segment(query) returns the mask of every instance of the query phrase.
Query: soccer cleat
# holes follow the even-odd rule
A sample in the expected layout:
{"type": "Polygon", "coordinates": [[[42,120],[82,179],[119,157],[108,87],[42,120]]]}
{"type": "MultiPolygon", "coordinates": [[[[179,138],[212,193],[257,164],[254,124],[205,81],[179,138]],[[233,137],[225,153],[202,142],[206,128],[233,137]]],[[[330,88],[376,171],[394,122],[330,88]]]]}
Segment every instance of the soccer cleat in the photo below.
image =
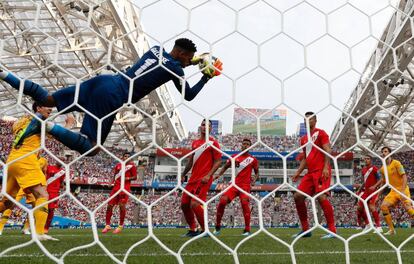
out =
{"type": "Polygon", "coordinates": [[[199,235],[200,234],[199,231],[194,231],[190,230],[185,234],[181,236],[184,237],[194,237],[199,235]]]}
{"type": "Polygon", "coordinates": [[[321,237],[321,239],[328,239],[337,238],[332,234],[329,233],[321,237]]]}
{"type": "Polygon", "coordinates": [[[31,233],[29,229],[22,229],[21,233],[22,231],[22,234],[27,235],[31,235],[31,233]]]}
{"type": "Polygon", "coordinates": [[[110,225],[106,225],[104,229],[102,231],[103,235],[104,234],[110,231],[111,230],[111,226],[110,225]]]}
{"type": "Polygon", "coordinates": [[[396,231],[394,230],[389,230],[388,232],[384,233],[384,236],[389,236],[396,235],[396,231]]]}
{"type": "Polygon", "coordinates": [[[246,230],[244,230],[242,234],[242,236],[247,236],[251,235],[251,232],[246,230]]]}
{"type": "Polygon", "coordinates": [[[123,226],[118,226],[113,232],[113,234],[118,234],[122,232],[123,226]]]}
{"type": "Polygon", "coordinates": [[[374,233],[383,233],[383,231],[382,227],[376,227],[373,232],[374,233]]]}
{"type": "MultiPolygon", "coordinates": [[[[305,231],[300,231],[299,233],[292,235],[292,238],[295,238],[302,235],[305,231]]],[[[312,236],[312,234],[313,233],[309,232],[307,233],[301,237],[305,238],[308,238],[312,236]]]]}
{"type": "Polygon", "coordinates": [[[59,241],[59,239],[55,238],[52,237],[46,234],[41,234],[43,235],[37,235],[38,240],[41,241],[59,241]]]}
{"type": "Polygon", "coordinates": [[[214,233],[213,231],[213,235],[217,236],[221,234],[221,232],[220,228],[217,228],[216,226],[214,233]]]}

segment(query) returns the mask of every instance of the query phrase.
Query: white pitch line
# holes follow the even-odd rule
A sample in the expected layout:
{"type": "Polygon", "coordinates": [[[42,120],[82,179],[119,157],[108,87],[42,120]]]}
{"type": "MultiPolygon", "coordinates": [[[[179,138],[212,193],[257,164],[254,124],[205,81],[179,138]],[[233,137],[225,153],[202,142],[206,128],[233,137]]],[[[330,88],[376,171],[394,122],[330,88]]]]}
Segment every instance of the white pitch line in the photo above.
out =
{"type": "MultiPolygon", "coordinates": [[[[237,255],[242,256],[265,256],[286,255],[290,256],[290,252],[241,252],[237,255]]],[[[330,255],[345,254],[345,251],[312,251],[308,252],[304,251],[295,252],[295,255],[324,255],[328,254],[330,255]]],[[[232,253],[223,253],[213,252],[209,253],[203,252],[196,252],[192,253],[184,253],[180,256],[187,256],[191,257],[200,256],[232,256],[232,253]]],[[[383,254],[396,253],[392,250],[380,250],[370,251],[364,250],[366,251],[350,251],[351,254],[383,254]]],[[[34,253],[32,254],[9,254],[4,256],[4,258],[12,258],[35,257],[45,257],[45,254],[34,253]]],[[[129,254],[129,256],[138,257],[152,257],[169,256],[173,255],[166,253],[153,253],[137,254],[129,254]]],[[[100,257],[107,256],[106,254],[71,254],[66,257],[100,257]]],[[[414,250],[402,250],[401,253],[414,253],[414,250]]],[[[126,254],[113,253],[114,256],[123,256],[126,254]]],[[[58,254],[54,253],[53,256],[60,257],[63,253],[58,254]]]]}

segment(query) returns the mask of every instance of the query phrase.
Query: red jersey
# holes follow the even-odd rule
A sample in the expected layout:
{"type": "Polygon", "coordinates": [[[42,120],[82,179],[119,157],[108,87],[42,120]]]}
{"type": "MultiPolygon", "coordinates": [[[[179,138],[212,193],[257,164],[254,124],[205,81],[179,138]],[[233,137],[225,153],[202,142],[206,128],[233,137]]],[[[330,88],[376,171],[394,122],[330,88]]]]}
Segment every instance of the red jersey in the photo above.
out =
{"type": "Polygon", "coordinates": [[[301,146],[306,145],[304,149],[306,156],[306,160],[308,171],[308,173],[314,171],[323,170],[325,159],[325,154],[314,146],[315,145],[322,149],[323,149],[323,145],[330,143],[329,137],[325,131],[317,128],[313,128],[315,129],[311,132],[312,142],[315,144],[313,145],[308,141],[307,134],[301,138],[301,146]]]}
{"type": "MultiPolygon", "coordinates": [[[[131,182],[131,180],[126,179],[128,178],[136,178],[137,174],[137,169],[135,165],[132,161],[130,161],[125,164],[125,189],[130,190],[131,182]]],[[[122,165],[123,164],[119,163],[115,166],[114,171],[115,175],[114,184],[114,188],[118,188],[118,190],[121,186],[122,165]]]]}
{"type": "MultiPolygon", "coordinates": [[[[211,169],[213,165],[215,160],[221,159],[222,154],[218,151],[209,145],[205,144],[205,139],[197,139],[192,142],[192,150],[196,150],[193,155],[193,160],[192,173],[188,183],[192,183],[200,181],[205,176],[206,176],[211,169]]],[[[215,148],[220,149],[219,143],[211,136],[208,141],[212,142],[215,148]]]]}
{"type": "Polygon", "coordinates": [[[48,164],[46,173],[47,183],[47,192],[50,194],[59,194],[60,189],[61,185],[65,178],[65,170],[64,168],[60,168],[56,166],[50,165],[49,166],[48,164]]]}
{"type": "Polygon", "coordinates": [[[370,167],[364,166],[361,171],[364,181],[364,185],[365,191],[369,191],[368,190],[371,186],[375,185],[380,178],[379,173],[378,175],[378,170],[376,166],[368,166],[370,167]]]}
{"type": "MultiPolygon", "coordinates": [[[[236,170],[235,173],[236,175],[235,182],[237,186],[250,186],[251,184],[251,179],[252,169],[257,170],[258,168],[258,162],[256,158],[252,156],[249,153],[245,153],[235,159],[236,170]]],[[[227,160],[227,164],[231,164],[231,160],[227,160]]],[[[232,157],[238,156],[237,155],[237,154],[233,154],[232,157]]]]}

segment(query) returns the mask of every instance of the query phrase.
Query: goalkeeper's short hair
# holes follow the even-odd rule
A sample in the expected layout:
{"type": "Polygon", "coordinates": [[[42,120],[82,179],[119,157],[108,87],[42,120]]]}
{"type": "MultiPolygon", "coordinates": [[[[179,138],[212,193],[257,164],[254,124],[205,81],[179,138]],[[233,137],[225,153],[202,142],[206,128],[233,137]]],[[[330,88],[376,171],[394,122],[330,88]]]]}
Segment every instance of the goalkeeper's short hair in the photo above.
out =
{"type": "Polygon", "coordinates": [[[177,47],[187,51],[194,52],[198,51],[197,50],[196,46],[193,42],[193,41],[187,38],[180,38],[176,40],[175,43],[174,47],[177,47]]]}

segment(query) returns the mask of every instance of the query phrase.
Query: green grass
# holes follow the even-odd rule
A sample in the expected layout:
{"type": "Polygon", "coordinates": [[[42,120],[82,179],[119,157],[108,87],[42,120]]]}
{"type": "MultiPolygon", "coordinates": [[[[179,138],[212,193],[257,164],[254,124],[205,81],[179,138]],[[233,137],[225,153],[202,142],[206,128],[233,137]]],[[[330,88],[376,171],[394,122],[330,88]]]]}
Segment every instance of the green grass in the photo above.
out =
{"type": "MultiPolygon", "coordinates": [[[[344,243],[340,239],[321,240],[320,238],[324,233],[320,230],[316,230],[311,238],[301,239],[294,245],[297,263],[345,263],[344,243]]],[[[256,236],[252,236],[238,250],[240,263],[292,263],[288,248],[261,232],[256,236]]],[[[393,249],[376,234],[369,234],[350,240],[350,252],[351,263],[397,263],[397,256],[393,249]]],[[[182,252],[182,258],[185,263],[233,263],[233,257],[212,238],[201,238],[187,245],[182,252]]],[[[57,242],[44,242],[44,246],[54,255],[59,257],[66,251],[74,247],[94,242],[91,229],[85,230],[51,230],[49,234],[61,240],[57,242]]],[[[99,233],[100,240],[118,259],[123,260],[129,247],[147,236],[147,229],[125,229],[123,233],[116,235],[110,233],[103,235],[99,233]]],[[[176,258],[170,255],[156,243],[152,238],[132,250],[127,260],[128,263],[177,263],[176,258]]],[[[23,248],[12,251],[0,259],[0,263],[28,263],[32,264],[39,263],[54,263],[45,256],[36,244],[32,244],[23,248]]],[[[64,259],[65,263],[85,263],[89,264],[96,263],[102,264],[107,263],[114,263],[97,244],[91,247],[73,252],[64,259]]],[[[190,239],[181,237],[186,231],[185,229],[155,229],[154,233],[170,249],[177,252],[183,244],[190,239]]],[[[0,239],[0,250],[29,241],[29,237],[21,235],[18,231],[5,230],[0,239]]],[[[244,237],[240,236],[242,229],[223,229],[219,239],[233,249],[244,237]]],[[[292,243],[291,235],[296,233],[299,229],[267,229],[273,234],[288,243],[292,243]]],[[[414,241],[409,243],[403,248],[402,255],[403,263],[414,263],[414,241]]],[[[398,235],[390,238],[391,242],[397,246],[412,234],[412,229],[397,229],[398,235]]],[[[339,229],[339,234],[346,239],[359,231],[352,229],[339,229]]]]}
{"type": "MultiPolygon", "coordinates": [[[[262,120],[260,121],[261,131],[261,135],[285,135],[286,133],[286,120],[282,120],[266,121],[266,122],[262,120]]],[[[257,128],[256,123],[251,123],[253,124],[233,124],[233,133],[250,133],[257,134],[257,128]]]]}

